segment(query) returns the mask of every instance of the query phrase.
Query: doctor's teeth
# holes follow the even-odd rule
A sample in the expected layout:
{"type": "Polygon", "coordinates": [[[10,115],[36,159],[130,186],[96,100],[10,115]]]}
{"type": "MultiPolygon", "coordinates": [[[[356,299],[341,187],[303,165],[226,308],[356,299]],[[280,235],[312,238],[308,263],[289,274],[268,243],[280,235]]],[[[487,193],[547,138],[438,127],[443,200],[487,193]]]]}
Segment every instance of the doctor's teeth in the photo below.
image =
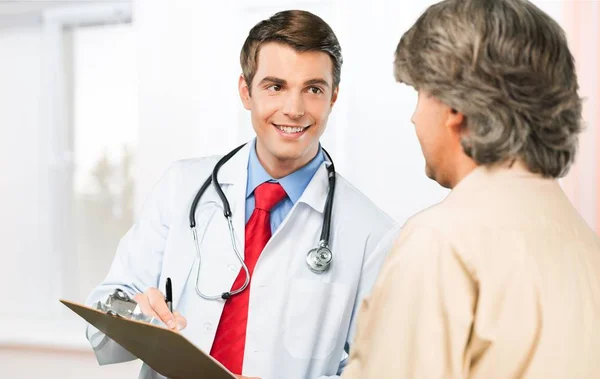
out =
{"type": "Polygon", "coordinates": [[[300,132],[306,128],[302,127],[297,127],[279,126],[279,125],[276,127],[286,133],[296,133],[300,132]]]}

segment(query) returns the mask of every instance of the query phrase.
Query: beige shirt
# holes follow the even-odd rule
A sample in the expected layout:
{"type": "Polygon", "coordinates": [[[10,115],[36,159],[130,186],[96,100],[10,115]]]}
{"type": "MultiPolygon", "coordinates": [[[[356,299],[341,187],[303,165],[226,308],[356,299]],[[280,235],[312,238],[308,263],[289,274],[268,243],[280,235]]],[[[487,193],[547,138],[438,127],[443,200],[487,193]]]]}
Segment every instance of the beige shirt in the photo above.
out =
{"type": "Polygon", "coordinates": [[[418,378],[422,379],[455,378],[489,379],[526,378],[532,379],[575,378],[589,379],[600,378],[600,240],[581,218],[565,196],[556,180],[542,178],[516,164],[511,168],[478,168],[461,181],[443,202],[420,213],[407,222],[385,264],[370,297],[364,301],[358,319],[358,331],[343,378],[350,379],[418,378]]]}

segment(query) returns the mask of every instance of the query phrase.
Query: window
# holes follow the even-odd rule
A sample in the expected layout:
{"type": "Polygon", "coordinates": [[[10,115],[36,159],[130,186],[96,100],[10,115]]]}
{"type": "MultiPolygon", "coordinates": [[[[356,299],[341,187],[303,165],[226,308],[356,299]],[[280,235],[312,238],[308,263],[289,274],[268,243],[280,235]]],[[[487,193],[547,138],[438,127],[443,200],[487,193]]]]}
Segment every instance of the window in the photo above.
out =
{"type": "Polygon", "coordinates": [[[72,235],[77,265],[79,300],[83,301],[94,287],[99,284],[107,273],[119,240],[133,223],[134,209],[134,167],[137,142],[137,80],[133,31],[131,24],[80,27],[72,29],[72,87],[73,155],[74,161],[72,202],[73,230],[72,235]]]}

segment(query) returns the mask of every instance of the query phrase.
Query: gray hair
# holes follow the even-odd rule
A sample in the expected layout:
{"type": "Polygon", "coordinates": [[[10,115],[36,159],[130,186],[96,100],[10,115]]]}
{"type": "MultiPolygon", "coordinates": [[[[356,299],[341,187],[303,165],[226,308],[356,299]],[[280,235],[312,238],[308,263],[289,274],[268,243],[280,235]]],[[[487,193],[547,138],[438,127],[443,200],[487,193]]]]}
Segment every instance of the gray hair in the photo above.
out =
{"type": "Polygon", "coordinates": [[[425,91],[466,116],[462,143],[465,153],[478,164],[491,164],[521,159],[531,171],[547,177],[560,177],[566,174],[576,155],[578,134],[581,130],[581,99],[578,95],[578,86],[573,57],[568,47],[564,31],[551,17],[526,0],[445,0],[430,7],[402,37],[396,49],[394,68],[396,80],[425,91]]]}

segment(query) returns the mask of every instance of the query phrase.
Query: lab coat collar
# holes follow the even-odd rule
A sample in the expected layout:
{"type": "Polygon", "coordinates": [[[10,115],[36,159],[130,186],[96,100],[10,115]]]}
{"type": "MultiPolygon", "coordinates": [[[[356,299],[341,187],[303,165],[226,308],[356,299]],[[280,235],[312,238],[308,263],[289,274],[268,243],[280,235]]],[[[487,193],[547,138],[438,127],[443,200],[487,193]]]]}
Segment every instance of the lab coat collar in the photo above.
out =
{"type": "MultiPolygon", "coordinates": [[[[221,185],[232,184],[234,194],[228,197],[232,211],[236,205],[235,202],[245,199],[244,193],[246,189],[248,170],[248,161],[251,147],[254,145],[250,141],[236,154],[226,163],[219,170],[218,178],[221,185]]],[[[327,168],[331,162],[327,161],[322,163],[298,201],[308,205],[320,213],[324,213],[325,204],[328,191],[328,175],[327,168]]],[[[237,212],[240,214],[244,212],[237,212]]]]}
{"type": "MultiPolygon", "coordinates": [[[[538,173],[531,172],[523,161],[517,160],[513,162],[506,162],[489,165],[479,165],[463,178],[452,190],[446,199],[451,199],[472,198],[474,194],[484,191],[495,183],[521,179],[526,178],[530,178],[545,179],[542,175],[538,173]]],[[[549,178],[546,180],[555,180],[549,178]]]]}
{"type": "Polygon", "coordinates": [[[331,163],[325,160],[321,165],[304,191],[298,202],[307,204],[308,205],[320,213],[324,213],[326,199],[329,189],[328,173],[327,168],[331,163]]]}

